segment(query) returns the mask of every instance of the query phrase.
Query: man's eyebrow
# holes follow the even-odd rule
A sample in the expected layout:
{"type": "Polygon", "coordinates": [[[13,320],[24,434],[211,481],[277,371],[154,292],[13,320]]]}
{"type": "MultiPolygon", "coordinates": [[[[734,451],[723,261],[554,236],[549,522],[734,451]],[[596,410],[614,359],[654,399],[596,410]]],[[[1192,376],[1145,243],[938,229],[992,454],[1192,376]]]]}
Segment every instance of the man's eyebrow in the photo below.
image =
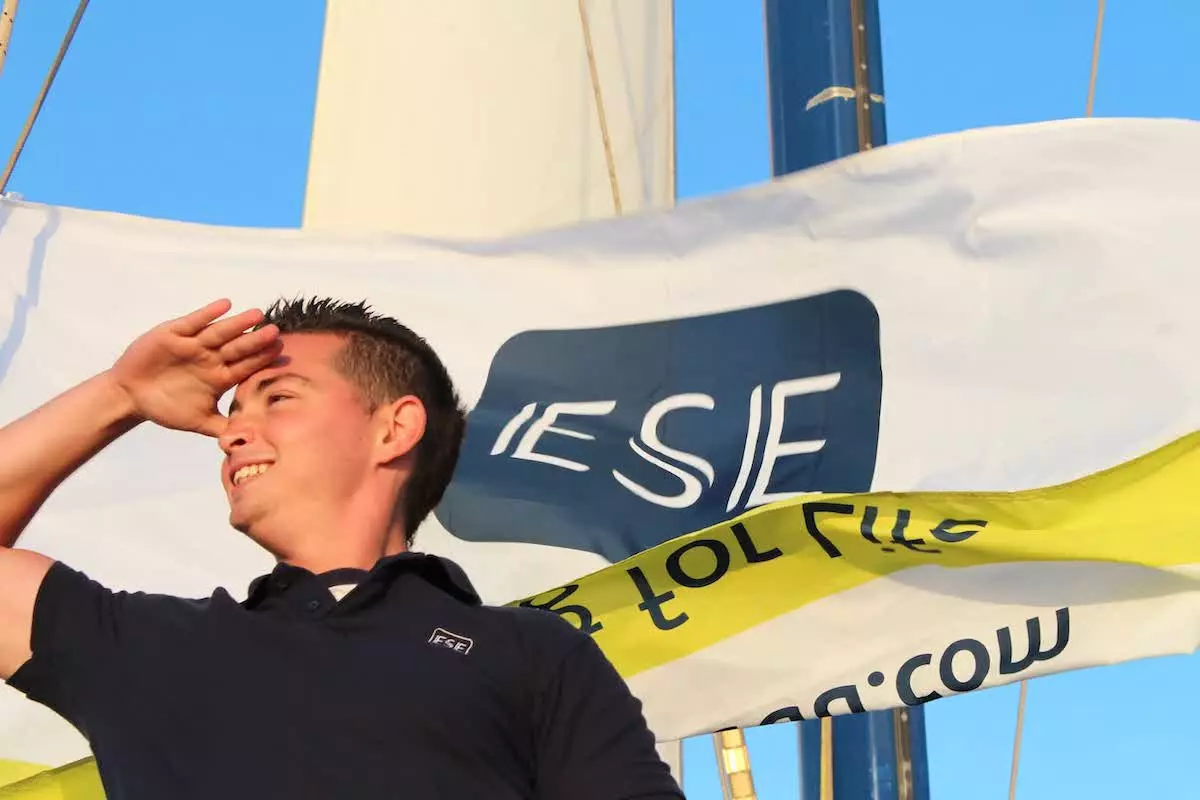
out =
{"type": "MultiPolygon", "coordinates": [[[[305,384],[311,384],[311,380],[304,376],[293,372],[288,372],[275,375],[261,381],[254,387],[253,394],[260,394],[272,385],[279,382],[291,379],[300,381],[305,384]]],[[[240,409],[240,403],[235,398],[231,403],[229,410],[230,415],[240,409]]]]}

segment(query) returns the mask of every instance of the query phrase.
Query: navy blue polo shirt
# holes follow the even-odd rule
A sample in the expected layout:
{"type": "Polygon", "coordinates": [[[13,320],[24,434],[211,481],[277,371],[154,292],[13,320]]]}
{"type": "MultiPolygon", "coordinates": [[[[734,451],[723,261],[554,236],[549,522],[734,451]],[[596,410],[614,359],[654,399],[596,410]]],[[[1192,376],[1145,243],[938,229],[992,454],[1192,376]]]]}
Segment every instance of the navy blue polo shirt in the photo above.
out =
{"type": "Polygon", "coordinates": [[[8,682],[67,719],[89,739],[109,800],[211,798],[411,798],[579,800],[683,797],[658,754],[638,702],[592,639],[555,614],[535,609],[484,606],[460,567],[440,557],[407,553],[383,559],[370,572],[340,570],[320,576],[287,564],[256,580],[241,604],[220,588],[205,600],[112,591],[59,562],[49,570],[35,602],[31,657],[8,682]],[[357,584],[339,601],[328,587],[348,583],[357,584]]]}

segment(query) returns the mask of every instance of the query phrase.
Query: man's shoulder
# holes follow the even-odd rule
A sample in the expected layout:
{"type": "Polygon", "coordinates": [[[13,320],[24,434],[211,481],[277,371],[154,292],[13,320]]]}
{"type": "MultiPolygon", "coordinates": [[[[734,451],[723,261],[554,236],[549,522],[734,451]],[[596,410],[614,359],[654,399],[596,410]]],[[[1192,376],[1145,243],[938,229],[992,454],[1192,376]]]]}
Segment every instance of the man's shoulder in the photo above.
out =
{"type": "Polygon", "coordinates": [[[576,641],[588,637],[573,625],[567,618],[560,614],[540,608],[521,605],[483,605],[478,608],[483,613],[491,616],[500,624],[515,626],[534,635],[545,636],[553,639],[567,641],[576,641]]]}
{"type": "Polygon", "coordinates": [[[543,656],[560,658],[575,648],[590,640],[590,636],[578,629],[564,616],[538,608],[515,605],[492,606],[484,605],[476,607],[486,624],[507,630],[527,647],[543,656]]]}
{"type": "Polygon", "coordinates": [[[207,595],[178,595],[163,591],[135,590],[115,588],[93,577],[88,573],[57,560],[50,568],[41,588],[43,601],[69,601],[107,604],[115,608],[150,611],[161,614],[177,614],[186,616],[205,613],[216,606],[238,606],[236,602],[224,588],[216,588],[207,595]]]}
{"type": "Polygon", "coordinates": [[[104,684],[105,677],[121,673],[118,664],[128,665],[147,659],[157,659],[163,651],[178,652],[196,645],[198,632],[208,624],[209,611],[222,603],[222,591],[200,598],[115,589],[62,561],[55,561],[46,573],[35,599],[30,632],[30,657],[9,680],[14,687],[56,709],[74,713],[87,692],[104,684]]]}

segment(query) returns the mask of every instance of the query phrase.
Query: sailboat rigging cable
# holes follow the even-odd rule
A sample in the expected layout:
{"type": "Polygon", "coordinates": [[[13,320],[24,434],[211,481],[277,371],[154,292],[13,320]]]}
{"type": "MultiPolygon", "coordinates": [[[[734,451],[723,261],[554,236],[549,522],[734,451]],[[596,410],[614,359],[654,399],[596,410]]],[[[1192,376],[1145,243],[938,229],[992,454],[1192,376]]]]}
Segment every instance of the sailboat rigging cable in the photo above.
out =
{"type": "MultiPolygon", "coordinates": [[[[1021,680],[1020,685],[1013,749],[1008,798],[1015,800],[1020,758],[1020,750],[1027,696],[1027,681],[1021,680]]],[[[1095,91],[1097,79],[1105,5],[1105,0],[1098,0],[1097,17],[1095,25],[1085,116],[1089,117],[1093,116],[1095,91]]]]}
{"type": "Polygon", "coordinates": [[[68,50],[90,0],[81,0],[77,8],[52,65],[43,83],[38,95],[10,156],[2,177],[0,177],[0,195],[3,195],[30,133],[68,50]]]}
{"type": "Polygon", "coordinates": [[[1014,739],[1012,763],[1011,767],[1008,800],[1015,800],[1019,765],[1021,743],[1028,682],[1023,680],[1020,684],[1016,726],[1014,739]]]}
{"type": "Polygon", "coordinates": [[[20,0],[4,0],[2,10],[0,10],[0,71],[2,71],[6,59],[18,6],[20,0]]]}
{"type": "Polygon", "coordinates": [[[1095,26],[1093,48],[1085,116],[1091,117],[1093,113],[1095,91],[1101,42],[1101,37],[1105,7],[1105,0],[1098,0],[1097,20],[1095,26]]]}
{"type": "Polygon", "coordinates": [[[586,7],[586,0],[577,0],[591,82],[596,106],[615,212],[619,216],[622,212],[622,207],[613,151],[610,137],[591,35],[590,23],[586,7]]]}

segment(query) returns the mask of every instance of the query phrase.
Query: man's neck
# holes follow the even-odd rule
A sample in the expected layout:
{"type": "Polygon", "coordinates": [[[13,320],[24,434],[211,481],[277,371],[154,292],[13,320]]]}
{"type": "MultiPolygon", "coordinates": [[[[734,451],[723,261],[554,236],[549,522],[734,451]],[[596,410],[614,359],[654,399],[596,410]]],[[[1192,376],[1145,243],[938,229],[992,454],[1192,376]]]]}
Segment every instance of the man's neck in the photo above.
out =
{"type": "Polygon", "coordinates": [[[292,529],[287,536],[271,537],[259,542],[265,546],[270,542],[284,543],[277,549],[269,547],[277,561],[305,569],[314,574],[320,574],[343,568],[370,571],[381,558],[407,551],[407,543],[403,529],[397,525],[381,530],[380,526],[354,525],[347,523],[314,526],[310,524],[298,537],[292,529]]]}
{"type": "Polygon", "coordinates": [[[265,522],[270,526],[268,534],[258,539],[280,562],[291,564],[317,574],[341,568],[370,570],[381,558],[407,551],[407,540],[399,509],[393,504],[382,502],[384,497],[396,497],[398,488],[391,486],[365,486],[339,506],[300,502],[265,522]]]}
{"type": "Polygon", "coordinates": [[[379,546],[358,548],[341,546],[336,548],[322,549],[318,551],[309,550],[299,551],[277,556],[278,561],[302,568],[314,574],[321,574],[340,569],[356,569],[369,571],[383,558],[407,550],[402,545],[399,549],[379,546]]]}

